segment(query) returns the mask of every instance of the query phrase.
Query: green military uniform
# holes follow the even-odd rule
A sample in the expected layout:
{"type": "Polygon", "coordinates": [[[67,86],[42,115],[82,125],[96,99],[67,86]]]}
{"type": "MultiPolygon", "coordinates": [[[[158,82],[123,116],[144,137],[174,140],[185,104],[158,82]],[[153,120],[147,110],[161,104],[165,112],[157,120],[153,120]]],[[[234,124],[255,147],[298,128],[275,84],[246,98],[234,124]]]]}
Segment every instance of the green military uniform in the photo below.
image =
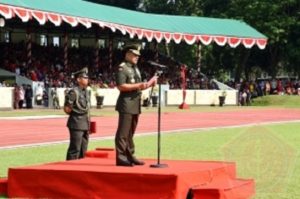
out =
{"type": "MultiPolygon", "coordinates": [[[[67,153],[67,160],[83,158],[87,149],[89,136],[89,128],[90,122],[89,111],[90,107],[88,90],[85,88],[80,88],[79,86],[72,89],[66,94],[65,99],[65,106],[69,106],[72,110],[69,116],[67,123],[67,127],[69,128],[70,138],[70,142],[69,147],[67,153]]],[[[87,70],[83,69],[75,73],[75,77],[83,76],[87,77],[87,70]]]]}
{"type": "MultiPolygon", "coordinates": [[[[120,93],[116,106],[116,110],[119,112],[123,113],[136,114],[140,114],[141,112],[140,99],[141,101],[141,91],[135,90],[134,91],[126,92],[120,92],[120,93]]],[[[123,62],[119,65],[119,69],[118,69],[116,81],[117,85],[126,84],[132,84],[141,82],[141,77],[139,69],[135,66],[127,62],[123,62]]]]}
{"type": "MultiPolygon", "coordinates": [[[[118,127],[115,139],[116,152],[117,154],[116,161],[117,165],[121,165],[128,162],[137,164],[137,159],[133,156],[135,148],[133,138],[136,128],[138,121],[139,115],[141,112],[141,90],[132,90],[134,91],[123,92],[121,91],[116,104],[116,109],[119,113],[119,118],[118,127]]],[[[141,82],[141,75],[139,69],[134,65],[130,63],[125,61],[120,64],[118,70],[116,77],[116,82],[118,86],[124,84],[133,84],[141,82]]]]}

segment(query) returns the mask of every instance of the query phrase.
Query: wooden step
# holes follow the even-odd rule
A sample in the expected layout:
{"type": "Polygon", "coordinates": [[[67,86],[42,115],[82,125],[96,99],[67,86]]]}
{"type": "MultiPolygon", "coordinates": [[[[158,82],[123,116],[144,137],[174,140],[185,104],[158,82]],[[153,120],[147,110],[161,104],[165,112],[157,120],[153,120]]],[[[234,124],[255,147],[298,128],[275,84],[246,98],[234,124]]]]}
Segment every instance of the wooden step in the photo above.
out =
{"type": "Polygon", "coordinates": [[[1,196],[6,195],[7,195],[7,185],[8,181],[7,178],[0,178],[0,196],[3,195],[1,196]]]}
{"type": "Polygon", "coordinates": [[[91,150],[86,152],[86,157],[101,158],[114,158],[116,157],[116,153],[114,149],[112,148],[96,148],[96,150],[91,150]]]}
{"type": "Polygon", "coordinates": [[[220,179],[212,182],[208,184],[193,188],[192,187],[192,191],[193,199],[248,199],[255,195],[255,185],[254,180],[234,179],[220,179]]]}

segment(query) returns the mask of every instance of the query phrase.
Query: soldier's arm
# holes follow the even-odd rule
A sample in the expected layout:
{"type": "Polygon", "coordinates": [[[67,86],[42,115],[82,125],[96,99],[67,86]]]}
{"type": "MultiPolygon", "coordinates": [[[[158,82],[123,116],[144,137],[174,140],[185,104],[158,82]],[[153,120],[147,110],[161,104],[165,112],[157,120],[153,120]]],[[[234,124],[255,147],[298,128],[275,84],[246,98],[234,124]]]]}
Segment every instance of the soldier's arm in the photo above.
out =
{"type": "Polygon", "coordinates": [[[125,84],[118,85],[117,87],[120,91],[124,92],[128,92],[138,90],[143,90],[148,88],[149,87],[147,83],[145,82],[140,82],[142,83],[129,84],[125,83],[125,84]]]}
{"type": "Polygon", "coordinates": [[[119,67],[116,78],[117,84],[117,88],[122,92],[128,92],[138,90],[143,90],[148,88],[148,84],[143,82],[137,83],[126,83],[127,76],[125,70],[121,64],[119,67]]]}
{"type": "Polygon", "coordinates": [[[73,105],[76,99],[76,94],[74,90],[70,90],[67,94],[65,98],[64,108],[64,112],[67,114],[70,114],[72,111],[73,105]]]}

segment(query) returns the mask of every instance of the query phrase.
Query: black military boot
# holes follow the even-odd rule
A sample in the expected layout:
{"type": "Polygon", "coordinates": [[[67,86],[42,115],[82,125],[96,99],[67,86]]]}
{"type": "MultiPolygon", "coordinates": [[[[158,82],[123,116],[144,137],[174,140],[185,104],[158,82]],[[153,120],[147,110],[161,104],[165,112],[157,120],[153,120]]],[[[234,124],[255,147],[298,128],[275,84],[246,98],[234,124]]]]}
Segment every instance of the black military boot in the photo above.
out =
{"type": "Polygon", "coordinates": [[[145,163],[146,162],[136,159],[138,158],[133,157],[130,159],[131,163],[133,163],[135,165],[144,165],[145,163]]]}
{"type": "Polygon", "coordinates": [[[135,165],[131,162],[127,160],[120,160],[120,159],[116,161],[116,165],[118,166],[122,166],[131,167],[135,165]]]}

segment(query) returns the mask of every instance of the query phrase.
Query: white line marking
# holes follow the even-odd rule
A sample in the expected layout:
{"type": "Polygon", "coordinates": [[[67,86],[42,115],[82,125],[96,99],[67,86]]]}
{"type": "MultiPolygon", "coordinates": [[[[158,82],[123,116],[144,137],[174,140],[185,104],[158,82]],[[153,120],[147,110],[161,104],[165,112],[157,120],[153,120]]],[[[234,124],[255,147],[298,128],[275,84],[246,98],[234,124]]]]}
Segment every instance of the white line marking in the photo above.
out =
{"type": "MultiPolygon", "coordinates": [[[[177,133],[188,133],[198,131],[208,131],[218,129],[239,128],[245,127],[258,126],[274,124],[295,123],[299,123],[300,121],[300,120],[293,120],[289,121],[282,121],[264,122],[252,123],[239,125],[223,126],[197,128],[181,129],[162,131],[160,132],[164,134],[177,133]]],[[[27,147],[36,147],[52,145],[65,143],[69,143],[69,140],[60,140],[62,141],[45,142],[41,143],[27,144],[16,145],[0,147],[0,150],[5,150],[18,148],[27,147]]],[[[101,140],[110,140],[114,139],[115,135],[111,136],[106,136],[100,137],[90,138],[90,141],[101,140]]],[[[144,133],[139,133],[135,134],[135,137],[147,136],[151,135],[155,135],[158,133],[156,132],[146,132],[144,133]]]]}
{"type": "Polygon", "coordinates": [[[68,117],[69,116],[61,115],[47,115],[43,116],[24,116],[8,117],[0,117],[0,120],[32,120],[45,119],[49,119],[64,118],[68,117]]]}

